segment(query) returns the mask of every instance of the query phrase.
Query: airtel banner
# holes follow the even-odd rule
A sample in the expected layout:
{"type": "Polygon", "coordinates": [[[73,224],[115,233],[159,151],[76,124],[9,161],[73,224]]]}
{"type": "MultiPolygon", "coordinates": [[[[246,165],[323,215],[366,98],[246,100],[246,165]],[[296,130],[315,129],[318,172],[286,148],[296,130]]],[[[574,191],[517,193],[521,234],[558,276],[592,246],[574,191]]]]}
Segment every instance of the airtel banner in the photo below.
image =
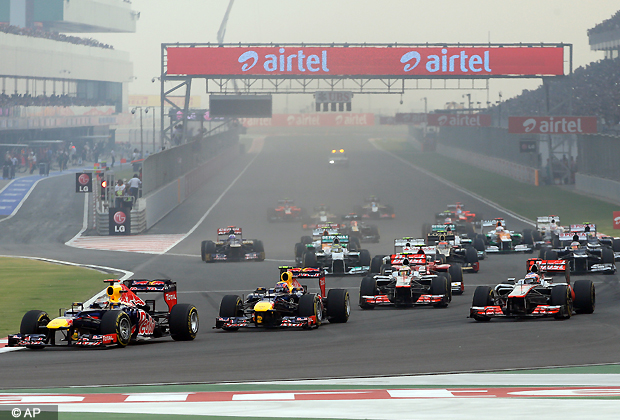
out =
{"type": "Polygon", "coordinates": [[[282,126],[300,127],[323,126],[370,126],[375,125],[374,114],[370,113],[315,113],[311,114],[275,114],[270,118],[240,118],[239,120],[243,126],[248,127],[282,126]]]}
{"type": "Polygon", "coordinates": [[[528,133],[533,134],[573,134],[586,133],[590,134],[597,133],[597,117],[553,116],[546,117],[509,117],[509,124],[508,129],[509,133],[518,134],[528,133]]]}
{"type": "Polygon", "coordinates": [[[427,114],[427,125],[432,126],[438,126],[455,127],[459,126],[470,127],[486,127],[491,126],[492,119],[490,114],[427,114]]]}
{"type": "Polygon", "coordinates": [[[620,229],[620,211],[613,211],[613,228],[616,229],[620,229]]]}
{"type": "Polygon", "coordinates": [[[167,75],[189,75],[239,77],[260,76],[302,76],[306,78],[324,78],[334,76],[396,76],[400,77],[449,76],[481,77],[496,76],[552,76],[564,74],[564,49],[560,47],[493,46],[485,47],[358,47],[305,47],[300,45],[283,47],[215,47],[204,46],[167,48],[167,75]]]}

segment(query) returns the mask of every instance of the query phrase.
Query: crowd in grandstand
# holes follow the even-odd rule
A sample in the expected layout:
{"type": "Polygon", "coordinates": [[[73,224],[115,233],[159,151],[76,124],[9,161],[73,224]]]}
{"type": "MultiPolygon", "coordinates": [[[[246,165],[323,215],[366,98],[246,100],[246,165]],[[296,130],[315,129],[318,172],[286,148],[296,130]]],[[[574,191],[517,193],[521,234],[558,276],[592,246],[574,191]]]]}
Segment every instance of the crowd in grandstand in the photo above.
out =
{"type": "Polygon", "coordinates": [[[56,41],[66,42],[74,44],[83,45],[108,49],[114,49],[111,45],[102,43],[92,38],[85,38],[62,34],[54,31],[47,31],[39,27],[29,28],[25,28],[7,24],[0,24],[0,32],[17,35],[48,39],[56,41]]]}
{"type": "Polygon", "coordinates": [[[554,80],[549,81],[549,113],[547,107],[543,85],[535,90],[524,90],[522,94],[506,101],[501,106],[501,113],[504,118],[508,116],[539,115],[572,115],[595,116],[599,118],[599,132],[620,131],[620,59],[604,59],[576,69],[572,75],[554,80]]]}
{"type": "Polygon", "coordinates": [[[592,28],[588,30],[588,35],[596,34],[615,30],[620,28],[620,11],[618,11],[610,18],[604,21],[592,28]]]}
{"type": "Polygon", "coordinates": [[[114,102],[94,99],[79,98],[77,97],[64,94],[62,95],[55,95],[45,96],[43,95],[33,96],[29,94],[16,94],[8,95],[4,93],[0,93],[0,107],[23,106],[99,106],[114,105],[114,102]]]}

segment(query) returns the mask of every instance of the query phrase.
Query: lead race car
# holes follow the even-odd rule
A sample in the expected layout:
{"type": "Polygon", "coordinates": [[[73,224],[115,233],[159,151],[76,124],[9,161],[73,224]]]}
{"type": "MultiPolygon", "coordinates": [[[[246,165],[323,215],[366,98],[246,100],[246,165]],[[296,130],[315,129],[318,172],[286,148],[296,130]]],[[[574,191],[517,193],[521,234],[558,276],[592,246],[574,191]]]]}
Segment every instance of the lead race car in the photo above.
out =
{"type": "Polygon", "coordinates": [[[589,314],[593,313],[595,308],[595,288],[592,280],[578,280],[571,284],[569,268],[565,260],[557,260],[528,259],[527,264],[527,273],[524,278],[517,281],[513,278],[509,278],[506,282],[499,284],[493,288],[489,286],[478,286],[475,290],[469,316],[477,321],[487,321],[496,317],[525,318],[553,317],[557,319],[566,319],[571,317],[573,312],[589,314]],[[552,274],[560,274],[565,276],[565,282],[554,283],[552,278],[552,274]]]}
{"type": "Polygon", "coordinates": [[[430,305],[436,307],[447,307],[452,298],[452,290],[448,273],[438,273],[431,268],[432,258],[421,251],[416,254],[397,254],[390,256],[390,270],[383,269],[380,275],[364,277],[360,285],[360,291],[359,306],[363,309],[373,309],[379,305],[393,305],[399,307],[407,307],[421,305],[430,305]]]}
{"type": "Polygon", "coordinates": [[[273,288],[259,287],[244,299],[236,295],[225,295],[221,301],[219,315],[216,319],[215,328],[227,331],[235,331],[243,327],[261,327],[272,328],[299,327],[305,329],[319,328],[326,319],[331,323],[346,323],[350,315],[350,301],[348,291],[344,289],[332,289],[326,292],[325,273],[321,268],[297,268],[285,266],[280,266],[280,279],[273,288]],[[319,285],[319,293],[309,293],[306,285],[299,284],[299,280],[316,279],[319,285]]]}
{"type": "Polygon", "coordinates": [[[176,282],[167,279],[159,280],[126,280],[122,282],[113,279],[105,281],[111,284],[101,292],[84,303],[73,303],[69,310],[64,310],[63,315],[53,319],[44,311],[36,310],[28,311],[22,319],[19,334],[8,335],[8,347],[25,347],[33,349],[62,345],[84,347],[127,346],[130,342],[141,341],[168,336],[175,340],[193,340],[196,336],[199,326],[198,312],[194,305],[177,303],[177,293],[176,282]],[[138,294],[159,294],[166,306],[166,310],[156,310],[156,299],[143,300],[138,294]]]}
{"type": "Polygon", "coordinates": [[[208,263],[212,262],[249,261],[264,261],[265,257],[264,247],[262,241],[254,239],[250,240],[243,239],[242,234],[242,229],[234,226],[227,226],[229,227],[217,229],[217,241],[215,242],[208,240],[201,242],[201,256],[203,261],[208,263]]]}

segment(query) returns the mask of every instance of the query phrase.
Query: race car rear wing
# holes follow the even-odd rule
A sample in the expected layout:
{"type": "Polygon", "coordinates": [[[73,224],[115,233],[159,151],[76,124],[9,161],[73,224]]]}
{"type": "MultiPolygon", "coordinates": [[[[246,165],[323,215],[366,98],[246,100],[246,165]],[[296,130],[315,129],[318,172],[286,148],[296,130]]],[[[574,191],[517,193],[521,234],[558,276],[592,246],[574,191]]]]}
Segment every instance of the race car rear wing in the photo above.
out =
{"type": "Polygon", "coordinates": [[[532,258],[527,260],[526,265],[526,270],[528,273],[532,271],[532,268],[535,264],[541,274],[551,276],[556,275],[560,275],[564,274],[565,278],[567,284],[570,284],[570,267],[566,260],[543,260],[539,258],[532,258]]]}
{"type": "Polygon", "coordinates": [[[234,234],[235,235],[242,235],[242,230],[243,229],[232,226],[231,226],[224,228],[220,228],[216,231],[218,236],[234,234]]]}
{"type": "Polygon", "coordinates": [[[481,227],[497,226],[498,222],[499,222],[501,226],[505,228],[506,227],[506,223],[504,219],[496,219],[492,220],[483,220],[481,223],[481,227]]]}
{"type": "Polygon", "coordinates": [[[326,297],[325,271],[322,267],[320,268],[307,267],[305,268],[286,266],[279,266],[280,275],[285,272],[290,272],[295,280],[300,279],[310,278],[314,278],[318,279],[321,297],[326,297]]]}
{"type": "Polygon", "coordinates": [[[401,238],[403,239],[394,239],[394,252],[396,253],[401,252],[406,249],[411,249],[415,247],[422,247],[426,246],[426,242],[424,239],[420,238],[406,237],[401,238]]]}
{"type": "Polygon", "coordinates": [[[177,304],[177,289],[176,282],[169,279],[158,279],[154,280],[138,279],[130,279],[123,282],[127,289],[134,293],[163,293],[164,299],[170,311],[172,307],[177,304]]]}
{"type": "Polygon", "coordinates": [[[336,234],[338,235],[323,235],[321,238],[321,242],[324,244],[335,243],[336,241],[341,244],[345,244],[349,243],[349,237],[350,236],[346,235],[336,234]]]}
{"type": "Polygon", "coordinates": [[[570,231],[576,233],[580,232],[584,232],[596,233],[596,225],[594,224],[587,223],[583,224],[578,224],[570,225],[570,231]]]}
{"type": "Polygon", "coordinates": [[[390,255],[390,264],[396,266],[408,265],[411,266],[419,266],[427,264],[427,254],[400,253],[390,255]]]}
{"type": "Polygon", "coordinates": [[[587,241],[589,236],[590,237],[594,235],[592,233],[580,232],[563,232],[558,235],[559,240],[562,242],[573,242],[571,241],[585,242],[587,241]]]}
{"type": "Polygon", "coordinates": [[[536,220],[537,225],[540,224],[546,224],[544,225],[551,224],[555,224],[559,226],[560,224],[560,218],[556,216],[550,215],[552,216],[541,216],[537,217],[537,222],[536,220]]]}
{"type": "Polygon", "coordinates": [[[455,236],[453,233],[441,232],[432,232],[434,233],[429,233],[427,236],[427,243],[442,242],[446,241],[449,242],[454,242],[455,240],[455,236]]]}
{"type": "Polygon", "coordinates": [[[431,232],[455,232],[456,230],[456,224],[445,223],[443,224],[435,224],[431,225],[431,232]]]}

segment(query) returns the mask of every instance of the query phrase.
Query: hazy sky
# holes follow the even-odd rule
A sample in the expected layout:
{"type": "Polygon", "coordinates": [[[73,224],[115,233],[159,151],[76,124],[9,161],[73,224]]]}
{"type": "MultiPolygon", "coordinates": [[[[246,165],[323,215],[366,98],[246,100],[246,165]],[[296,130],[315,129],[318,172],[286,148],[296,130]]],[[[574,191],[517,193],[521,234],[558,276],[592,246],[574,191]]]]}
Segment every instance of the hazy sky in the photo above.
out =
{"type": "MultiPolygon", "coordinates": [[[[501,42],[505,43],[526,42],[572,43],[574,47],[574,68],[602,58],[604,53],[590,51],[586,30],[612,16],[620,7],[618,0],[435,0],[431,1],[397,0],[368,1],[360,0],[235,0],[227,27],[225,42],[345,42],[410,43],[433,42],[462,43],[501,42]]],[[[159,75],[160,57],[160,43],[165,42],[216,42],[216,34],[228,4],[228,0],[132,0],[134,10],[141,13],[136,34],[95,34],[94,38],[113,44],[116,49],[129,51],[134,64],[134,73],[137,78],[130,86],[130,94],[159,94],[159,85],[151,83],[151,77],[159,75]]],[[[420,98],[428,97],[429,109],[442,108],[447,101],[464,102],[463,94],[472,93],[472,101],[487,102],[487,91],[439,91],[422,90],[405,93],[402,106],[398,95],[356,95],[353,104],[354,110],[367,110],[369,106],[385,112],[399,112],[421,111],[424,105],[420,98]]],[[[490,80],[489,100],[496,101],[501,90],[505,99],[516,95],[524,89],[533,89],[541,83],[540,78],[515,81],[490,80]]],[[[296,95],[288,100],[289,112],[296,112],[312,103],[312,96],[296,95]]],[[[284,106],[285,100],[283,96],[273,103],[279,108],[284,106]]],[[[204,95],[204,86],[191,92],[204,95]]]]}

